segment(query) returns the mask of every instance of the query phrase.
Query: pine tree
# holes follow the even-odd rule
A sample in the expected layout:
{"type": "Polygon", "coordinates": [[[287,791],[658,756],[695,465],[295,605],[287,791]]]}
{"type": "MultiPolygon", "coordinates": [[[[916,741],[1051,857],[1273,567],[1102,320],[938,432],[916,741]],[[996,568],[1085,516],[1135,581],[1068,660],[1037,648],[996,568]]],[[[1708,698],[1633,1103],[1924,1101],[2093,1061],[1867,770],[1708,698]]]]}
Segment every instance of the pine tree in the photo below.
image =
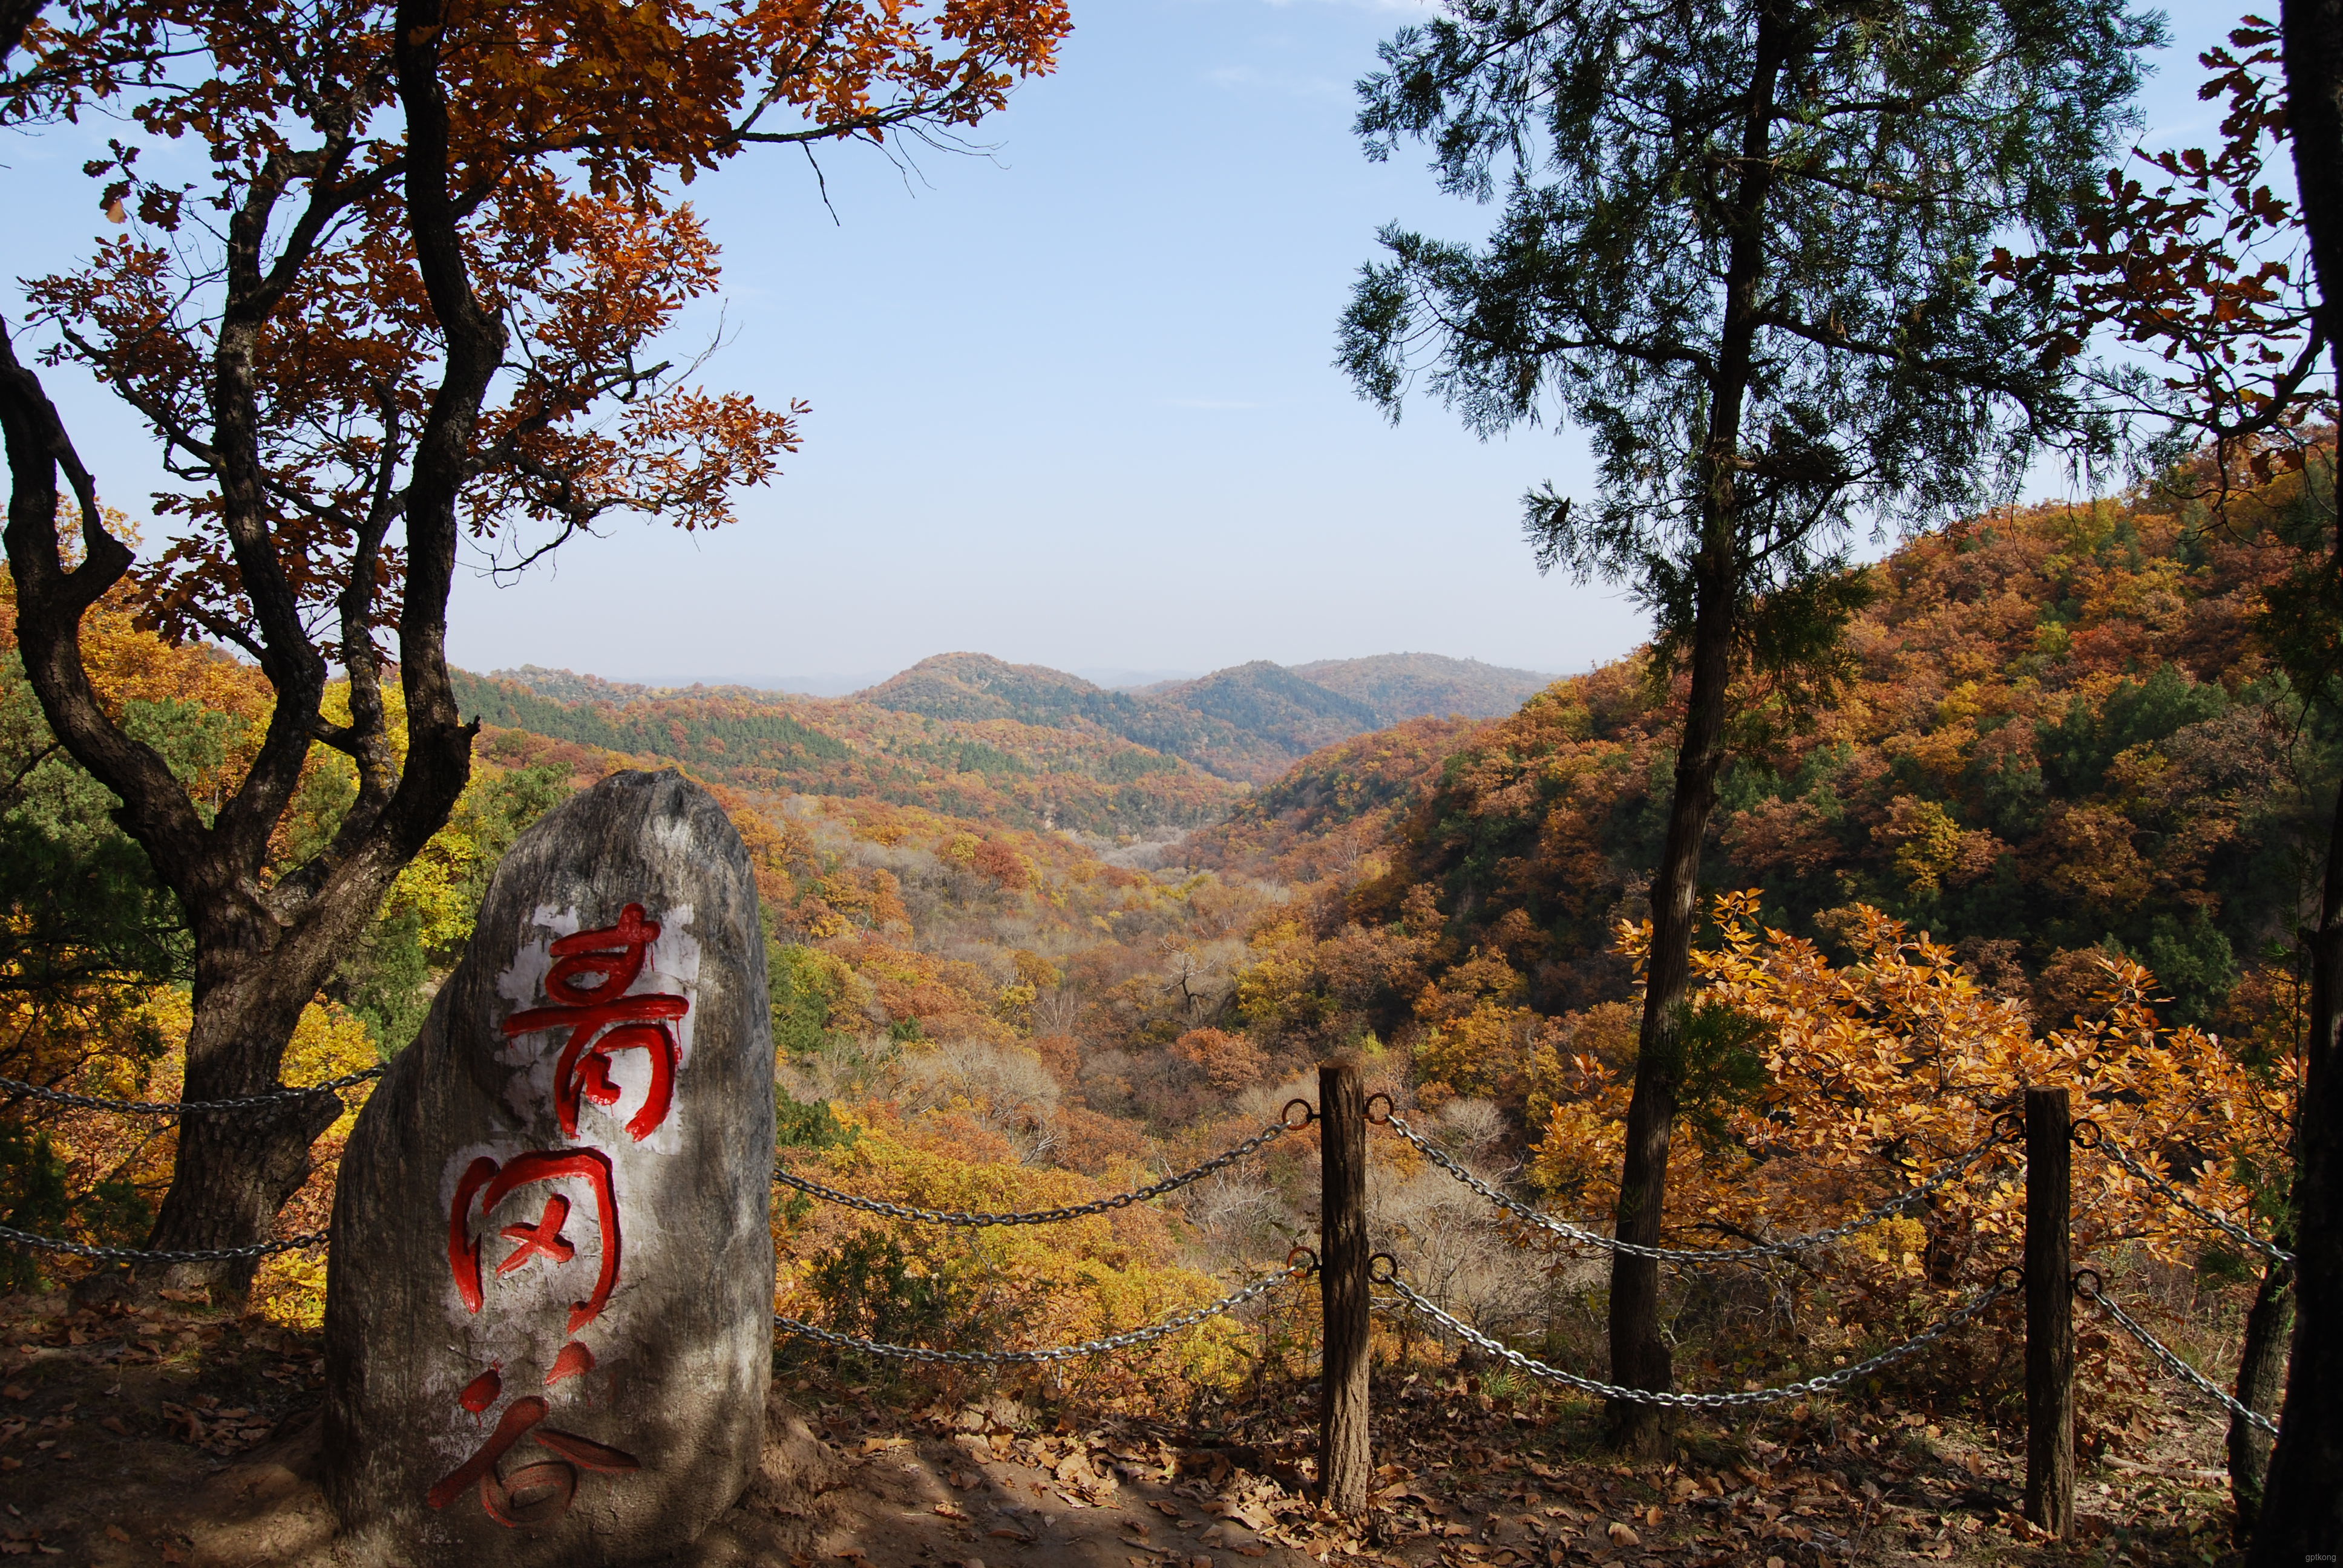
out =
{"type": "MultiPolygon", "coordinates": [[[[1737,682],[1753,680],[1792,700],[1827,677],[1841,628],[1866,594],[1851,553],[1862,530],[1943,519],[2012,486],[2044,442],[2097,450],[2107,434],[2068,387],[2073,349],[2043,330],[2055,307],[2046,294],[1985,277],[1995,236],[2058,233],[2108,161],[2160,21],[2112,0],[1701,0],[1663,7],[1615,0],[1450,0],[1444,16],[1394,35],[1364,83],[1358,130],[1374,158],[1421,140],[1445,191],[1503,205],[1493,235],[1473,246],[1388,227],[1342,322],[1341,361],[1363,394],[1396,416],[1414,375],[1483,435],[1553,417],[1585,434],[1601,477],[1589,500],[1535,488],[1524,502],[1539,567],[1625,585],[1654,617],[1661,672],[1684,678],[1684,719],[1663,856],[1650,890],[1653,937],[1617,1215],[1622,1241],[1657,1242],[1681,1081],[1698,872],[1737,682]]],[[[1626,1387],[1664,1389],[1672,1377],[1653,1261],[1617,1255],[1611,1295],[1612,1375],[1626,1387]]],[[[1615,1441],[1649,1449],[1662,1433],[1652,1406],[1623,1403],[1612,1412],[1615,1441]]]]}

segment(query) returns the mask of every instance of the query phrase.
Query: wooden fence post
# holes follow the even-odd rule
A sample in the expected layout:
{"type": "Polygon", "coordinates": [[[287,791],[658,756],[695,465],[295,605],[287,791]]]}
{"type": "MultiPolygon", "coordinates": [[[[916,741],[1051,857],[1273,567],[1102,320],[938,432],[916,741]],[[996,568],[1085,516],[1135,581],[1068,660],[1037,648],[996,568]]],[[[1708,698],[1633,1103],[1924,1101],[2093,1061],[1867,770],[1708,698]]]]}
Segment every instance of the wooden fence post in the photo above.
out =
{"type": "Polygon", "coordinates": [[[1320,1261],[1322,1314],[1322,1358],[1319,1473],[1322,1506],[1342,1515],[1357,1517],[1365,1511],[1372,1466],[1369,1403],[1369,1253],[1365,1211],[1366,1139],[1365,1101],[1356,1064],[1339,1059],[1321,1063],[1319,1104],[1322,1178],[1320,1261]]]}
{"type": "Polygon", "coordinates": [[[2026,1214],[2024,1270],[2026,1303],[2027,1467],[2024,1517],[2056,1537],[2069,1534],[2073,1521],[2074,1452],[2074,1350],[2070,1242],[2070,1112],[2066,1088],[2027,1088],[2025,1096],[2026,1157],[2026,1214]]]}

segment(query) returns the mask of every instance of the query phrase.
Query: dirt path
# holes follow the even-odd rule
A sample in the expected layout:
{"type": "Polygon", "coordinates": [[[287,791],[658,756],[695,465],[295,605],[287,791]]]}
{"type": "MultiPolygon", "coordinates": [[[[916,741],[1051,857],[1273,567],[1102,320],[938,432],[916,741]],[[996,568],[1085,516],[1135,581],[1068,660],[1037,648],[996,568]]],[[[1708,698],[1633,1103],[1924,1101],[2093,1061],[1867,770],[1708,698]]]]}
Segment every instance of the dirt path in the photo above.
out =
{"type": "MultiPolygon", "coordinates": [[[[44,1297],[0,1317],[0,1555],[54,1556],[100,1566],[185,1563],[206,1568],[335,1568],[334,1519],[317,1484],[318,1363],[309,1347],[266,1329],[247,1330],[196,1307],[72,1314],[62,1297],[44,1297]]],[[[1303,1556],[1262,1534],[1277,1516],[1227,1496],[1227,1460],[1189,1454],[1136,1436],[1036,1434],[1008,1430],[1031,1422],[1006,1402],[947,1416],[948,1434],[886,1412],[830,1411],[776,1391],[760,1473],[745,1496],[673,1568],[830,1563],[1131,1564],[1302,1566],[1303,1556]]]]}
{"type": "MultiPolygon", "coordinates": [[[[2217,1432],[2191,1410],[2134,1422],[2137,1435],[2081,1476],[2077,1540],[2044,1544],[2016,1519],[2012,1440],[1893,1407],[1789,1412],[1764,1428],[1694,1434],[1676,1464],[1633,1471],[1592,1449],[1590,1411],[1549,1404],[1518,1407],[1460,1376],[1448,1385],[1410,1376],[1378,1391],[1376,1518],[1367,1538],[1316,1514],[1276,1450],[1181,1446],[1128,1423],[1045,1422],[1007,1400],[906,1412],[802,1378],[775,1392],[760,1473],[745,1496],[670,1568],[1297,1568],[1372,1563],[1397,1568],[1843,1568],[1843,1564],[2197,1567],[2228,1559],[2217,1432]]],[[[0,1555],[98,1565],[197,1564],[211,1568],[346,1568],[317,1478],[316,1342],[189,1304],[76,1312],[55,1297],[0,1299],[0,1555]]],[[[1306,1432],[1306,1398],[1256,1419],[1284,1434],[1306,1432]]]]}

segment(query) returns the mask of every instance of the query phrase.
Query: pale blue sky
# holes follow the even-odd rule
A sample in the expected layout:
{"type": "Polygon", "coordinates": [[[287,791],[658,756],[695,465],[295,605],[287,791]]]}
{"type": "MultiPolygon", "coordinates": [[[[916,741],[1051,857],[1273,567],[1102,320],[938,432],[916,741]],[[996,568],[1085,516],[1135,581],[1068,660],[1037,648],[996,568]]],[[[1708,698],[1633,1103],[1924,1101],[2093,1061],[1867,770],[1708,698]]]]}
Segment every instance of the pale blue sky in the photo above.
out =
{"type": "MultiPolygon", "coordinates": [[[[1057,76],[1026,87],[981,135],[998,149],[989,160],[923,152],[910,176],[864,149],[824,155],[834,225],[800,156],[769,152],[739,160],[693,193],[726,252],[729,345],[703,372],[709,385],[811,402],[804,448],[773,486],[741,498],[739,527],[704,538],[623,522],[513,588],[467,578],[453,607],[452,655],[474,669],[533,662],[630,678],[882,673],[946,649],[976,649],[1062,668],[1201,670],[1262,657],[1284,662],[1417,649],[1564,672],[1624,652],[1644,628],[1613,595],[1537,576],[1519,533],[1517,497],[1536,481],[1579,484],[1584,470],[1572,438],[1534,431],[1483,446],[1428,403],[1393,429],[1331,367],[1334,322],[1377,225],[1393,218],[1462,238],[1483,233],[1487,214],[1437,196],[1419,160],[1369,165],[1351,136],[1352,82],[1373,65],[1375,42],[1416,10],[1398,0],[1074,0],[1077,29],[1057,76]]],[[[80,146],[70,133],[40,148],[8,148],[15,210],[36,199],[67,223],[13,228],[0,250],[7,275],[56,266],[85,244],[80,146]]],[[[2181,5],[2149,107],[2153,141],[2204,140],[2215,116],[2194,102],[2195,53],[2237,14],[2224,5],[2181,5]]],[[[134,427],[85,391],[60,384],[61,398],[109,494],[134,510],[153,470],[134,427]]]]}

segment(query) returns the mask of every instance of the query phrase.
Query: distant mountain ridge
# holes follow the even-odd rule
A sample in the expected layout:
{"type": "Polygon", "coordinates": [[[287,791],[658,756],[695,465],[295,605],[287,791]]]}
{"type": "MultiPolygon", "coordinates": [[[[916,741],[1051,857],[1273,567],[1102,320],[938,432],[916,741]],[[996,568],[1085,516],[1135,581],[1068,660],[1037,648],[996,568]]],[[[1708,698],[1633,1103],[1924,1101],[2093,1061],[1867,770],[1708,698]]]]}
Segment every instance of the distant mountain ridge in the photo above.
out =
{"type": "Polygon", "coordinates": [[[527,667],[494,677],[452,672],[459,711],[484,723],[483,754],[506,766],[554,762],[591,777],[608,766],[679,762],[706,779],[749,790],[869,798],[1031,829],[1071,829],[1110,835],[1191,827],[1215,819],[1243,792],[1243,786],[1092,725],[1033,725],[998,716],[974,720],[942,719],[846,699],[817,699],[736,688],[649,689],[527,667]]]}
{"type": "Polygon", "coordinates": [[[1282,773],[1290,762],[1324,745],[1377,727],[1374,709],[1269,661],[1254,661],[1184,681],[1151,688],[1149,695],[1161,703],[1182,707],[1220,720],[1287,755],[1272,773],[1282,773]]]}
{"type": "Polygon", "coordinates": [[[1325,660],[1291,667],[1292,674],[1362,703],[1373,712],[1378,728],[1417,718],[1495,718],[1509,716],[1559,676],[1423,653],[1396,653],[1342,660],[1325,660]]]}
{"type": "Polygon", "coordinates": [[[1432,655],[1399,654],[1289,668],[1261,660],[1135,690],[1112,690],[1063,671],[964,651],[934,656],[849,697],[818,698],[743,686],[650,686],[528,665],[485,676],[457,672],[461,711],[507,732],[499,745],[526,748],[526,738],[632,758],[671,758],[707,776],[748,789],[868,796],[1030,826],[1064,826],[1115,834],[1212,821],[1251,785],[1267,785],[1313,751],[1411,719],[1505,716],[1545,684],[1544,676],[1432,655]]]}
{"type": "Polygon", "coordinates": [[[1187,761],[1225,779],[1259,783],[1275,779],[1296,760],[1322,747],[1413,718],[1489,718],[1510,714],[1554,677],[1419,652],[1286,667],[1262,660],[1131,690],[1111,690],[1046,666],[1013,665],[981,653],[954,652],[931,657],[854,696],[854,700],[944,720],[1011,719],[1023,724],[1063,728],[1089,726],[1187,761]]]}

